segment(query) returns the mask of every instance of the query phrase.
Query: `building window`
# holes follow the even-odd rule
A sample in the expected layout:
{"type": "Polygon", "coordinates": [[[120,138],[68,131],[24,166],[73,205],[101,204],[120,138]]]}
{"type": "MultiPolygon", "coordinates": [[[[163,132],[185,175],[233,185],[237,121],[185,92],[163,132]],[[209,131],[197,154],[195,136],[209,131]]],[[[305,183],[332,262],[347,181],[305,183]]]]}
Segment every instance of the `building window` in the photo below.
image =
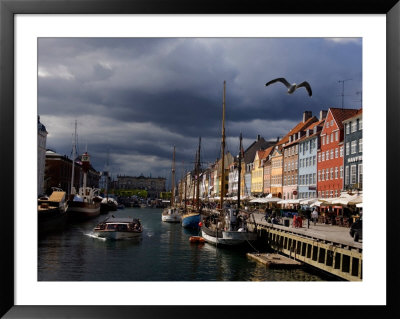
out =
{"type": "Polygon", "coordinates": [[[322,190],[322,198],[324,198],[325,194],[324,190],[323,192],[322,190]]]}
{"type": "Polygon", "coordinates": [[[321,162],[321,153],[318,153],[318,163],[321,162]]]}
{"type": "Polygon", "coordinates": [[[351,165],[350,170],[351,170],[350,175],[351,173],[351,184],[355,184],[357,182],[356,175],[356,165],[351,165]]]}
{"type": "Polygon", "coordinates": [[[340,166],[340,178],[343,178],[343,166],[340,166]]]}
{"type": "Polygon", "coordinates": [[[319,169],[318,171],[318,182],[322,181],[321,180],[321,173],[319,169]]]}
{"type": "Polygon", "coordinates": [[[322,152],[322,161],[325,161],[325,152],[322,152]]]}
{"type": "Polygon", "coordinates": [[[331,133],[331,144],[334,140],[334,135],[335,134],[331,133]]]}
{"type": "Polygon", "coordinates": [[[303,148],[303,144],[300,144],[299,151],[302,152],[303,148]]]}
{"type": "Polygon", "coordinates": [[[330,168],[330,180],[333,180],[333,168],[330,168]]]}
{"type": "Polygon", "coordinates": [[[358,167],[358,178],[359,188],[363,187],[362,186],[363,180],[362,165],[363,164],[359,164],[358,167]]]}
{"type": "Polygon", "coordinates": [[[329,160],[329,151],[326,151],[326,160],[329,160]]]}
{"type": "Polygon", "coordinates": [[[325,145],[325,136],[323,136],[322,139],[322,145],[325,145]]]}
{"type": "Polygon", "coordinates": [[[347,136],[350,132],[350,125],[348,122],[346,125],[345,123],[345,128],[346,134],[347,136]]]}
{"type": "Polygon", "coordinates": [[[339,191],[335,190],[335,197],[338,197],[338,192],[339,191]]]}
{"type": "Polygon", "coordinates": [[[357,121],[353,121],[351,124],[351,133],[353,133],[357,131],[357,121]]]}
{"type": "Polygon", "coordinates": [[[356,152],[357,141],[355,140],[351,142],[351,154],[355,154],[356,152]]]}
{"type": "Polygon", "coordinates": [[[337,141],[340,139],[338,138],[339,134],[338,136],[339,131],[336,131],[335,134],[335,140],[337,141]]]}
{"type": "Polygon", "coordinates": [[[334,151],[335,150],[331,149],[330,154],[330,158],[333,159],[334,159],[334,151]]]}
{"type": "Polygon", "coordinates": [[[340,146],[340,157],[343,157],[343,146],[340,146]]]}
{"type": "Polygon", "coordinates": [[[350,155],[350,144],[348,141],[346,144],[346,155],[350,155]]]}
{"type": "Polygon", "coordinates": [[[333,126],[333,120],[330,121],[330,126],[333,126]]]}
{"type": "Polygon", "coordinates": [[[322,169],[321,178],[322,181],[326,180],[324,179],[325,175],[324,177],[325,173],[325,171],[326,170],[322,169]]]}
{"type": "Polygon", "coordinates": [[[316,184],[316,173],[313,173],[313,184],[316,184]]]}
{"type": "Polygon", "coordinates": [[[338,167],[335,167],[335,179],[338,179],[338,167]]]}
{"type": "Polygon", "coordinates": [[[317,165],[316,164],[316,156],[313,156],[313,166],[317,165]]]}
{"type": "Polygon", "coordinates": [[[321,197],[321,191],[318,191],[318,197],[321,197]]]}
{"type": "Polygon", "coordinates": [[[338,158],[338,148],[336,148],[335,151],[335,158],[338,158]]]}
{"type": "Polygon", "coordinates": [[[326,128],[329,128],[329,120],[326,124],[326,128]]]}
{"type": "Polygon", "coordinates": [[[359,130],[362,130],[362,118],[360,118],[359,121],[359,125],[358,126],[359,130]]]}
{"type": "Polygon", "coordinates": [[[348,185],[349,183],[349,166],[346,166],[345,169],[345,185],[348,185]]]}
{"type": "Polygon", "coordinates": [[[326,136],[326,144],[329,144],[329,140],[330,138],[328,134],[326,136]]]}
{"type": "Polygon", "coordinates": [[[360,154],[362,151],[362,139],[359,139],[358,142],[358,150],[360,154]]]}

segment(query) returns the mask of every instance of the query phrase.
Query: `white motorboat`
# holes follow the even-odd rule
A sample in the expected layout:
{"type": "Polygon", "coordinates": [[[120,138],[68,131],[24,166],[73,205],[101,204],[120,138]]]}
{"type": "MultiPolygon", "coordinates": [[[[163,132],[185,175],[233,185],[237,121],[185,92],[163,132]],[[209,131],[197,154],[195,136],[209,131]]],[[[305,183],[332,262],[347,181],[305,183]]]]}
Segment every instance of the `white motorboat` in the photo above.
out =
{"type": "Polygon", "coordinates": [[[94,228],[93,233],[99,237],[103,238],[119,240],[117,239],[127,239],[140,237],[143,231],[142,226],[139,219],[129,218],[121,218],[109,217],[100,223],[94,228]]]}
{"type": "Polygon", "coordinates": [[[176,208],[168,208],[164,210],[162,214],[162,221],[164,222],[179,223],[181,220],[181,214],[180,214],[178,209],[176,208]]]}

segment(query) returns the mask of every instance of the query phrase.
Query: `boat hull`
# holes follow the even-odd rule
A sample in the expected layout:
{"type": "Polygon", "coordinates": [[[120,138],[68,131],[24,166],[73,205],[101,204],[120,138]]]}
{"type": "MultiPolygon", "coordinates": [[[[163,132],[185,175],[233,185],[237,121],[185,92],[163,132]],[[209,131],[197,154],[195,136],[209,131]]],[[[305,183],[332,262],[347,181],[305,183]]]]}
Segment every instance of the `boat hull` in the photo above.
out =
{"type": "Polygon", "coordinates": [[[104,238],[115,240],[128,239],[134,238],[138,238],[141,236],[141,232],[120,231],[111,231],[103,230],[101,231],[94,231],[94,234],[99,237],[104,238]]]}
{"type": "Polygon", "coordinates": [[[181,221],[181,216],[178,214],[172,214],[170,215],[162,215],[162,220],[163,222],[176,223],[180,223],[181,221]]]}
{"type": "Polygon", "coordinates": [[[194,214],[189,214],[182,216],[182,226],[186,228],[197,228],[199,227],[200,217],[200,213],[192,213],[194,214]]]}
{"type": "Polygon", "coordinates": [[[236,246],[245,244],[246,243],[254,241],[257,239],[257,234],[252,232],[244,231],[218,231],[218,236],[216,231],[211,230],[206,227],[202,227],[202,237],[209,243],[216,245],[236,246]]]}
{"type": "Polygon", "coordinates": [[[96,203],[76,202],[73,201],[69,203],[67,211],[68,216],[71,218],[86,219],[95,217],[99,215],[100,213],[100,203],[96,203]]]}
{"type": "Polygon", "coordinates": [[[168,208],[162,212],[162,220],[163,222],[178,223],[181,221],[181,216],[178,210],[174,208],[168,208]]]}

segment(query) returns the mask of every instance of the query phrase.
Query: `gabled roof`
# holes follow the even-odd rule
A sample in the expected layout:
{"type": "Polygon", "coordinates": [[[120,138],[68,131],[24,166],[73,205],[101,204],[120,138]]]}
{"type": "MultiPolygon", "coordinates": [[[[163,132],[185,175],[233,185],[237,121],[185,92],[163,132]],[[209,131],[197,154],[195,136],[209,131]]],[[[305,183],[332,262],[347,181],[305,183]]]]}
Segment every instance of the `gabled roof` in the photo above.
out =
{"type": "MultiPolygon", "coordinates": [[[[282,145],[288,143],[289,139],[289,135],[290,136],[303,130],[315,122],[317,122],[318,121],[316,117],[314,116],[305,121],[305,122],[302,121],[299,123],[293,128],[279,141],[277,145],[282,145]]],[[[290,144],[299,142],[298,141],[298,140],[291,142],[290,144]]]]}
{"type": "Polygon", "coordinates": [[[347,119],[356,115],[359,110],[357,109],[349,109],[333,108],[329,108],[328,114],[331,113],[339,128],[339,129],[343,129],[343,124],[342,122],[347,119]]]}
{"type": "Polygon", "coordinates": [[[265,139],[261,137],[261,138],[252,143],[244,152],[244,156],[243,160],[245,164],[248,164],[254,161],[255,155],[258,150],[262,150],[267,148],[273,145],[275,145],[275,142],[271,141],[265,141],[265,139]]]}
{"type": "Polygon", "coordinates": [[[345,122],[350,121],[352,119],[358,117],[362,115],[362,108],[356,111],[358,112],[354,115],[342,121],[345,122]]]}
{"type": "MultiPolygon", "coordinates": [[[[302,142],[308,139],[318,135],[321,133],[322,129],[314,133],[313,133],[308,136],[306,136],[306,135],[300,138],[297,142],[302,142]]],[[[321,120],[312,124],[308,127],[307,126],[306,130],[310,129],[312,130],[317,126],[321,126],[323,127],[325,120],[325,118],[321,120]]]]}

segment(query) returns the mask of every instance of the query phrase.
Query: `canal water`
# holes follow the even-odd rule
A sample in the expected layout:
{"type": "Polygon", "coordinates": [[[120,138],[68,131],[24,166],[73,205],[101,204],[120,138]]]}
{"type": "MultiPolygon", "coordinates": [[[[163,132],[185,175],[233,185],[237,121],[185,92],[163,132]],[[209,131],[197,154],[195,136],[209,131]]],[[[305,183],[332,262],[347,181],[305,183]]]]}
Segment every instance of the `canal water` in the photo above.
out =
{"type": "MultiPolygon", "coordinates": [[[[332,277],[306,269],[286,270],[273,270],[247,258],[245,250],[238,250],[218,248],[209,244],[193,244],[189,242],[189,237],[199,233],[185,229],[180,225],[161,222],[161,209],[143,208],[126,208],[86,221],[69,223],[64,230],[39,238],[38,245],[38,281],[45,281],[331,281],[332,277]],[[140,219],[144,228],[141,240],[124,240],[118,241],[101,239],[93,235],[92,231],[96,224],[112,214],[117,217],[134,217],[140,219]]],[[[254,251],[250,246],[248,252],[254,251]]]]}

